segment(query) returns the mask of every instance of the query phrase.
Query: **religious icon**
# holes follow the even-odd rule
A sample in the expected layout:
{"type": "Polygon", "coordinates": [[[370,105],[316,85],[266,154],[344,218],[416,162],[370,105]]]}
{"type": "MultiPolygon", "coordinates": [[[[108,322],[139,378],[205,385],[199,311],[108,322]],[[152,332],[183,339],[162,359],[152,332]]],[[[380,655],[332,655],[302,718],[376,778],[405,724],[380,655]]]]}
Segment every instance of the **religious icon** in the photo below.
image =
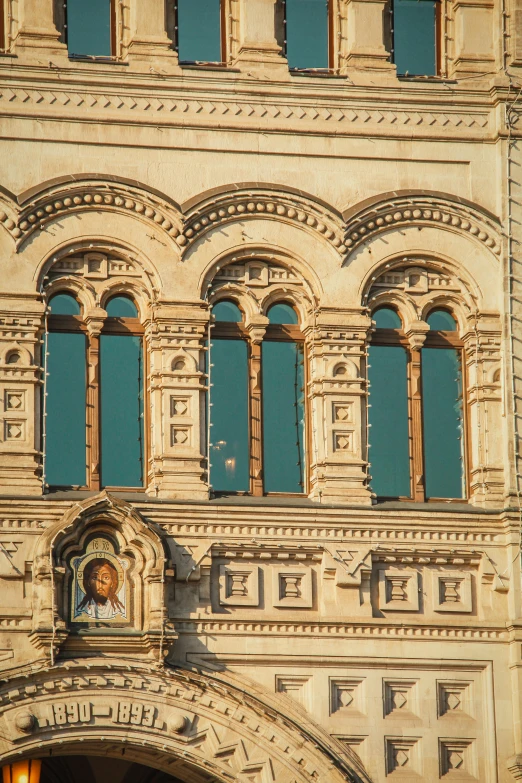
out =
{"type": "Polygon", "coordinates": [[[88,543],[85,553],[72,559],[73,579],[71,618],[72,622],[86,622],[98,620],[120,622],[127,620],[128,588],[126,573],[128,562],[115,554],[114,546],[109,539],[101,536],[93,539],[88,543]]]}

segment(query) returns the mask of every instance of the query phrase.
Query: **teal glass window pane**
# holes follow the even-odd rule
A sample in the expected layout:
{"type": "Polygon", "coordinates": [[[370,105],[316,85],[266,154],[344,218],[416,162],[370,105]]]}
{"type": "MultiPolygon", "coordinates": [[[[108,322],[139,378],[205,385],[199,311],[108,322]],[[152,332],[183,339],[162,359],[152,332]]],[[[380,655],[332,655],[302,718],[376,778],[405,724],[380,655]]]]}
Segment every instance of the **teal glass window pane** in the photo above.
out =
{"type": "Polygon", "coordinates": [[[67,18],[67,43],[69,54],[91,56],[111,56],[111,0],[67,0],[66,6],[67,18]]]}
{"type": "Polygon", "coordinates": [[[456,331],[457,327],[455,319],[449,312],[442,310],[435,310],[430,313],[427,319],[427,322],[431,330],[456,331]]]}
{"type": "Polygon", "coordinates": [[[370,345],[368,376],[370,384],[368,420],[371,426],[368,434],[371,488],[379,497],[391,497],[410,496],[409,432],[408,423],[407,358],[406,352],[402,347],[370,345]]]}
{"type": "Polygon", "coordinates": [[[86,339],[83,333],[50,332],[47,336],[46,343],[47,357],[46,368],[47,372],[45,388],[47,395],[45,402],[46,423],[45,428],[45,482],[53,486],[84,486],[86,482],[86,339]]]}
{"type": "Polygon", "coordinates": [[[222,58],[221,51],[221,21],[220,0],[178,0],[178,52],[180,61],[221,62],[222,58]]]}
{"type": "Polygon", "coordinates": [[[463,420],[462,389],[462,375],[460,351],[450,348],[422,348],[423,429],[424,433],[424,449],[426,492],[426,497],[455,498],[464,498],[463,420]]]}
{"type": "Polygon", "coordinates": [[[401,75],[436,75],[436,3],[431,0],[393,0],[393,29],[394,61],[397,67],[397,73],[401,75]]]}
{"type": "Polygon", "coordinates": [[[52,315],[64,315],[75,316],[81,314],[79,303],[77,301],[72,295],[65,293],[57,294],[49,300],[49,305],[52,315]]]}
{"type": "Polygon", "coordinates": [[[396,311],[395,311],[390,308],[381,308],[372,313],[372,318],[375,322],[377,328],[390,329],[402,329],[402,323],[400,318],[396,311]]]}
{"type": "Polygon", "coordinates": [[[212,314],[216,322],[226,322],[239,323],[243,321],[243,316],[239,308],[235,303],[228,301],[221,301],[212,307],[212,314]]]}
{"type": "Polygon", "coordinates": [[[329,68],[328,55],[328,0],[286,0],[286,51],[289,67],[301,69],[325,69],[329,68]]]}
{"type": "Polygon", "coordinates": [[[247,344],[241,340],[212,339],[210,346],[211,381],[210,404],[211,441],[210,446],[210,482],[214,491],[248,491],[250,482],[249,459],[248,383],[247,344]]]}
{"type": "Polygon", "coordinates": [[[137,487],[143,484],[144,445],[143,440],[143,375],[142,342],[140,337],[128,335],[110,335],[102,334],[100,338],[101,456],[101,478],[103,486],[137,487]]]}
{"type": "Polygon", "coordinates": [[[137,318],[138,314],[136,306],[130,298],[125,296],[117,296],[110,299],[106,305],[106,312],[109,317],[130,318],[137,318]]]}
{"type": "Polygon", "coordinates": [[[303,345],[294,342],[264,341],[262,345],[262,389],[263,411],[263,472],[265,492],[283,492],[302,493],[304,489],[304,360],[303,345]]]}
{"type": "Polygon", "coordinates": [[[296,325],[298,322],[297,314],[291,306],[285,303],[277,303],[268,308],[267,315],[270,324],[292,324],[296,325]]]}

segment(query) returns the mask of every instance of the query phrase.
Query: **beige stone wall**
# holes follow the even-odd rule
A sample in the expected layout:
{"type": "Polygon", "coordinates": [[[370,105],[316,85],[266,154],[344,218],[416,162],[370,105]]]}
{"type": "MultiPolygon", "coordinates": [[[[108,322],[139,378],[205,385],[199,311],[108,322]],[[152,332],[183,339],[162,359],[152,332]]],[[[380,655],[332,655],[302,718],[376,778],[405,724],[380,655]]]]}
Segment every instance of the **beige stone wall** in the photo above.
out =
{"type": "Polygon", "coordinates": [[[68,61],[61,10],[52,0],[4,0],[5,50],[0,53],[0,673],[0,748],[3,759],[58,751],[118,754],[124,741],[131,757],[159,766],[186,781],[251,781],[466,780],[500,783],[522,778],[520,590],[520,176],[520,10],[514,0],[441,2],[441,78],[399,81],[389,61],[381,1],[334,0],[335,73],[327,77],[290,74],[281,51],[281,6],[274,0],[226,0],[227,68],[180,67],[172,43],[173,18],[160,0],[125,0],[117,5],[117,49],[112,63],[68,61]],[[87,321],[98,329],[110,291],[132,291],[138,304],[149,360],[147,485],[144,494],[46,493],[42,471],[41,349],[47,297],[65,281],[77,291],[87,321]],[[209,500],[204,413],[204,358],[210,302],[230,290],[242,301],[249,329],[263,330],[265,306],[283,291],[299,311],[308,357],[309,480],[304,500],[209,500]],[[367,479],[366,349],[371,327],[368,305],[377,300],[398,302],[411,343],[422,339],[428,302],[451,303],[466,352],[467,380],[469,503],[373,505],[367,479]],[[132,621],[120,630],[74,633],[69,621],[70,559],[91,532],[112,537],[132,564],[132,621]],[[225,274],[230,264],[239,272],[233,285],[225,274]],[[412,269],[418,283],[405,284],[412,269]]]}

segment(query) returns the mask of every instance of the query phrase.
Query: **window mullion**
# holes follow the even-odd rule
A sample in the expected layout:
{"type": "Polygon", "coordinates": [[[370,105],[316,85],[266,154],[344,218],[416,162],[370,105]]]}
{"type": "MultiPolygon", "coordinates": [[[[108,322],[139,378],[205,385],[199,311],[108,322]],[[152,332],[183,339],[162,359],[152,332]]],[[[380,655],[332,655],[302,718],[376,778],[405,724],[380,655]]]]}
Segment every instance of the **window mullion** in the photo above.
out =
{"type": "Polygon", "coordinates": [[[261,342],[251,340],[250,345],[249,375],[250,381],[250,481],[252,496],[263,496],[263,486],[262,467],[263,463],[262,444],[262,390],[261,367],[261,342]]]}
{"type": "Polygon", "coordinates": [[[418,502],[425,502],[425,487],[423,441],[422,408],[421,354],[421,350],[410,350],[410,405],[411,427],[410,435],[412,446],[411,450],[412,472],[412,498],[418,502]]]}
{"type": "Polygon", "coordinates": [[[88,337],[88,354],[87,399],[87,419],[86,423],[87,429],[86,441],[87,445],[87,472],[89,489],[100,490],[100,400],[99,377],[100,339],[99,333],[94,334],[90,333],[88,337]]]}

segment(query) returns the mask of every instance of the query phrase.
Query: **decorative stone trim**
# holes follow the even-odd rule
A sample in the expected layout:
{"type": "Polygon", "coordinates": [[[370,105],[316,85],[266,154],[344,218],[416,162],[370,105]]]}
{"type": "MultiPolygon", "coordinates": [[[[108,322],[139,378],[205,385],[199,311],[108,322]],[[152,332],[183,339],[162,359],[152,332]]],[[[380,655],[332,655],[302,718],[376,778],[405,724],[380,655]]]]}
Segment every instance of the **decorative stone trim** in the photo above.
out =
{"type": "Polygon", "coordinates": [[[415,195],[399,195],[395,198],[375,203],[356,213],[348,220],[344,245],[352,251],[363,242],[394,227],[411,225],[420,226],[439,226],[450,230],[468,233],[489,248],[498,256],[501,251],[500,226],[467,205],[443,198],[415,195]]]}
{"type": "MultiPolygon", "coordinates": [[[[72,182],[39,195],[23,206],[18,222],[18,226],[10,230],[17,241],[17,248],[35,231],[43,228],[51,221],[59,217],[88,210],[101,210],[112,212],[132,212],[143,222],[150,222],[161,228],[174,239],[181,232],[181,220],[173,205],[143,190],[121,183],[113,183],[105,181],[96,182],[87,180],[80,182],[72,182]]],[[[11,222],[7,217],[4,224],[9,227],[11,222]]]]}
{"type": "Polygon", "coordinates": [[[262,189],[253,187],[218,194],[197,204],[188,212],[183,234],[176,238],[177,243],[182,247],[191,245],[197,238],[216,226],[235,220],[244,220],[250,217],[273,218],[277,220],[299,226],[323,237],[340,252],[343,243],[342,234],[343,229],[341,220],[328,208],[310,199],[288,191],[262,189]]]}

